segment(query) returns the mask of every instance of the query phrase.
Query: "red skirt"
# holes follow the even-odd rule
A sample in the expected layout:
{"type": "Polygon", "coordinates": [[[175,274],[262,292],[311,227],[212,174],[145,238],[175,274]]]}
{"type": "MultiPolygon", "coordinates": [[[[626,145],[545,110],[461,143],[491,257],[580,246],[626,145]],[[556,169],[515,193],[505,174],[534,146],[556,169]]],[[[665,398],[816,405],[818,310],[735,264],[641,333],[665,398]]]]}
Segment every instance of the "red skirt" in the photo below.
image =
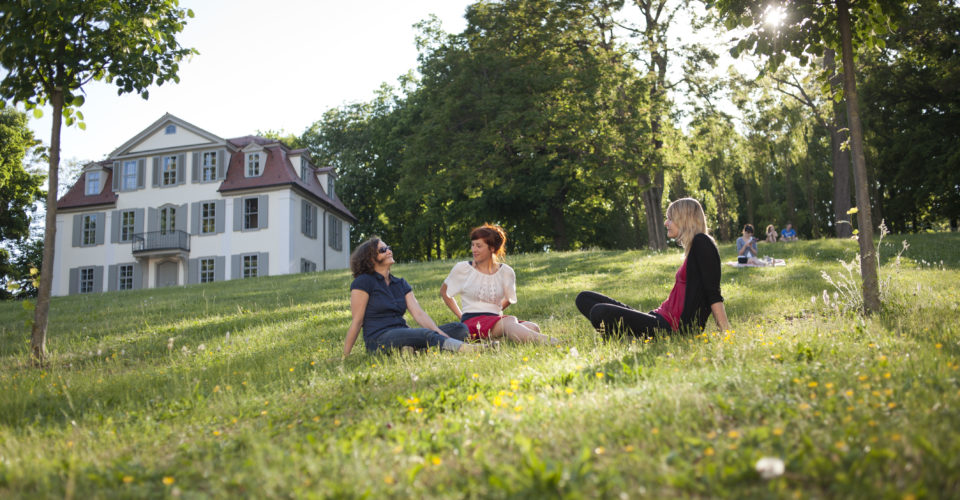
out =
{"type": "MultiPolygon", "coordinates": [[[[490,331],[494,328],[499,321],[504,318],[509,317],[509,315],[494,315],[484,315],[473,317],[467,320],[466,324],[469,330],[471,338],[475,340],[488,339],[490,331]]],[[[521,324],[530,322],[517,320],[521,324]]]]}
{"type": "Polygon", "coordinates": [[[466,321],[472,339],[488,339],[490,332],[500,320],[506,317],[501,315],[484,315],[471,318],[466,321]]]}

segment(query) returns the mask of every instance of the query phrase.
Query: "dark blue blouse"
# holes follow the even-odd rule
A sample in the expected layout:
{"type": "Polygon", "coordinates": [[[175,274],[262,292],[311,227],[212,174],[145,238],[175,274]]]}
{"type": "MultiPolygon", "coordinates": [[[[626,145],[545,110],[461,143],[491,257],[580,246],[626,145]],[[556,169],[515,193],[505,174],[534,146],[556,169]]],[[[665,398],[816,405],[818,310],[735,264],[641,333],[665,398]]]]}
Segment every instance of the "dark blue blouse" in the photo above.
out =
{"type": "Polygon", "coordinates": [[[408,327],[403,317],[406,311],[405,295],[413,290],[410,285],[402,278],[389,275],[390,283],[388,287],[381,274],[363,274],[354,279],[350,287],[351,290],[362,290],[369,295],[362,326],[365,343],[369,342],[388,329],[408,327]]]}

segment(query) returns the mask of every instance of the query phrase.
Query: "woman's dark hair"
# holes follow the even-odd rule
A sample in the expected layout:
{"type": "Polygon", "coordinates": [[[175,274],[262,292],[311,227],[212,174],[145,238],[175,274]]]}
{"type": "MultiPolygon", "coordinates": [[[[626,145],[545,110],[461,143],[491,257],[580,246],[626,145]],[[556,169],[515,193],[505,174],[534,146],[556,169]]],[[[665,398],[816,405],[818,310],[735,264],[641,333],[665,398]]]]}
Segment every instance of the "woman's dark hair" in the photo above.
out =
{"type": "Polygon", "coordinates": [[[350,267],[353,277],[355,278],[363,274],[370,274],[375,272],[375,266],[379,252],[379,244],[381,240],[378,236],[373,236],[359,245],[352,253],[350,257],[350,267]]]}
{"type": "Polygon", "coordinates": [[[750,224],[746,224],[743,229],[745,231],[751,234],[755,234],[755,232],[754,227],[750,224]]]}
{"type": "Polygon", "coordinates": [[[497,262],[501,261],[505,255],[506,234],[502,227],[485,223],[485,224],[472,230],[469,237],[471,242],[479,239],[484,241],[488,247],[492,250],[494,261],[497,262]]]}

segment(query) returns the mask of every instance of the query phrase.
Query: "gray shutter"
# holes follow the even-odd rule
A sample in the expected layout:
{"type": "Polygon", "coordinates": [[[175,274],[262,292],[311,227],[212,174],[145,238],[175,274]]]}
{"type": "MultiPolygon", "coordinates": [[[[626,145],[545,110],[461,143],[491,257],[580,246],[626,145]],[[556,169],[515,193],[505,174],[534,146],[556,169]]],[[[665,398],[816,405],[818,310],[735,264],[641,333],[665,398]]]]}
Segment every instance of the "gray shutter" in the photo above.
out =
{"type": "Polygon", "coordinates": [[[214,264],[214,281],[224,281],[225,277],[225,256],[216,256],[214,264]]]}
{"type": "Polygon", "coordinates": [[[118,243],[119,241],[120,230],[121,212],[118,210],[110,211],[111,215],[111,236],[110,243],[118,243]]]}
{"type": "Polygon", "coordinates": [[[225,208],[225,200],[216,200],[214,208],[215,210],[215,232],[219,234],[220,233],[224,232],[225,208]]]}
{"type": "Polygon", "coordinates": [[[236,231],[242,231],[242,198],[233,198],[233,205],[234,208],[233,213],[234,217],[233,230],[236,231]]]}
{"type": "Polygon", "coordinates": [[[311,221],[310,234],[313,239],[316,239],[317,237],[318,219],[317,221],[318,214],[318,210],[316,206],[311,205],[311,221]]]}
{"type": "Polygon", "coordinates": [[[114,291],[118,290],[118,265],[114,264],[108,266],[108,291],[114,291]]]}
{"type": "Polygon", "coordinates": [[[258,276],[269,276],[269,255],[266,251],[258,254],[258,276]]]}
{"type": "Polygon", "coordinates": [[[193,202],[190,207],[191,211],[191,221],[190,234],[196,235],[200,233],[200,202],[193,202]]]}
{"type": "Polygon", "coordinates": [[[258,205],[259,214],[258,215],[259,229],[264,229],[268,227],[268,205],[269,195],[260,195],[258,205]]]}
{"type": "Polygon", "coordinates": [[[71,268],[69,271],[69,287],[68,294],[73,295],[79,293],[79,268],[71,268]]]}
{"type": "Polygon", "coordinates": [[[308,229],[308,217],[309,209],[308,203],[306,200],[302,200],[301,205],[301,227],[300,229],[303,234],[309,236],[308,229]]]}
{"type": "Polygon", "coordinates": [[[335,248],[335,223],[333,215],[328,213],[327,216],[328,221],[327,222],[328,230],[327,232],[328,244],[331,248],[335,248]]]}
{"type": "Polygon", "coordinates": [[[242,277],[241,262],[241,255],[236,254],[231,256],[231,275],[232,279],[238,279],[242,277]]]}
{"type": "Polygon", "coordinates": [[[134,234],[144,233],[144,216],[145,210],[141,208],[134,210],[134,234]]]}
{"type": "Polygon", "coordinates": [[[159,183],[161,164],[161,157],[154,157],[153,160],[152,187],[158,187],[159,183]]]}
{"type": "Polygon", "coordinates": [[[145,182],[145,159],[137,159],[137,173],[136,184],[138,189],[144,188],[145,182]]]}
{"type": "Polygon", "coordinates": [[[76,247],[81,245],[82,223],[82,215],[74,215],[73,220],[72,246],[76,247]]]}
{"type": "Polygon", "coordinates": [[[176,184],[184,184],[186,179],[185,172],[185,154],[178,154],[177,157],[177,180],[176,184]]]}
{"type": "Polygon", "coordinates": [[[181,231],[188,232],[187,223],[187,204],[182,204],[176,208],[175,223],[176,229],[181,231]]]}
{"type": "Polygon", "coordinates": [[[93,266],[94,274],[93,293],[103,293],[103,266],[93,266]]]}
{"type": "Polygon", "coordinates": [[[159,216],[158,211],[155,207],[150,207],[146,210],[148,210],[147,224],[147,232],[154,232],[158,231],[159,221],[159,216]]]}
{"type": "Polygon", "coordinates": [[[143,268],[140,263],[133,263],[133,289],[137,290],[143,288],[143,268]]]}
{"type": "Polygon", "coordinates": [[[188,284],[195,284],[199,283],[199,259],[188,259],[188,284]]]}
{"type": "Polygon", "coordinates": [[[200,181],[199,169],[200,163],[200,153],[195,151],[192,155],[192,182],[195,183],[200,181]]]}
{"type": "Polygon", "coordinates": [[[106,212],[100,212],[93,215],[96,221],[95,236],[95,245],[99,245],[104,244],[105,238],[105,220],[106,212]]]}
{"type": "Polygon", "coordinates": [[[226,163],[227,159],[224,150],[217,151],[217,169],[216,173],[217,179],[224,179],[226,174],[226,163]]]}
{"type": "Polygon", "coordinates": [[[117,161],[113,162],[112,183],[112,188],[114,192],[120,191],[120,179],[122,175],[121,168],[121,162],[117,161]]]}

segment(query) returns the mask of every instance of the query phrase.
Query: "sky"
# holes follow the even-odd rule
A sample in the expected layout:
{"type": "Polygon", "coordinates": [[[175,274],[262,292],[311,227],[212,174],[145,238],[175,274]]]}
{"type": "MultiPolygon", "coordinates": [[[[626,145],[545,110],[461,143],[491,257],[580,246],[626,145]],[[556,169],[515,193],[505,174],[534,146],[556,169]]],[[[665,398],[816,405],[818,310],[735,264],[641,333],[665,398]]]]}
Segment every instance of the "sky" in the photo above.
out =
{"type": "MultiPolygon", "coordinates": [[[[168,112],[222,138],[232,138],[269,130],[280,130],[298,135],[330,108],[371,99],[382,83],[395,84],[398,77],[417,67],[414,24],[434,14],[441,20],[444,31],[455,33],[466,27],[463,15],[470,0],[267,0],[181,0],[180,5],[195,12],[178,39],[183,46],[196,48],[200,53],[181,63],[179,84],[171,82],[149,88],[148,101],[136,94],[118,96],[114,86],[95,81],[85,86],[85,104],[80,108],[87,128],[63,127],[61,153],[63,160],[84,162],[100,160],[168,112]]],[[[30,120],[36,137],[49,145],[52,111],[46,107],[43,118],[30,120]]]]}
{"type": "MultiPolygon", "coordinates": [[[[85,103],[81,108],[87,130],[65,126],[62,132],[61,165],[101,160],[168,112],[224,139],[270,130],[299,135],[331,108],[370,100],[383,83],[394,85],[399,77],[418,67],[414,24],[436,14],[447,33],[459,33],[465,28],[464,11],[474,0],[267,0],[181,0],[180,4],[195,14],[177,40],[185,47],[195,48],[199,53],[180,63],[180,82],[150,87],[148,101],[137,94],[118,95],[114,85],[94,81],[85,86],[85,103]]],[[[52,111],[47,107],[42,118],[30,120],[36,137],[49,145],[52,111]]],[[[674,21],[673,36],[689,42],[690,32],[682,21],[674,21]]],[[[724,41],[716,38],[702,41],[725,55],[724,41]]],[[[626,15],[637,15],[636,9],[627,8],[626,15]]]]}

